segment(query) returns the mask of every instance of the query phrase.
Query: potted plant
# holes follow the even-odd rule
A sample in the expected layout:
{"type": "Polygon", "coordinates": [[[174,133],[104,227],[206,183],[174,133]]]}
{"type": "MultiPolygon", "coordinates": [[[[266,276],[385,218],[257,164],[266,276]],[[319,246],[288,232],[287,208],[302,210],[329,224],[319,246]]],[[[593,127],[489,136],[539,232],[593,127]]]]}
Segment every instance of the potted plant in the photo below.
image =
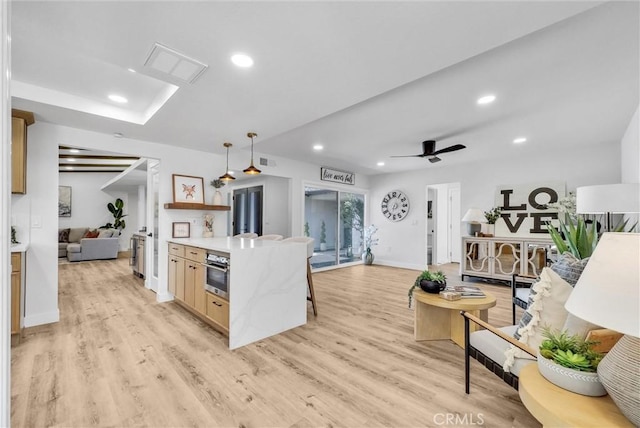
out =
{"type": "Polygon", "coordinates": [[[224,181],[220,179],[215,179],[210,182],[210,183],[216,190],[213,199],[213,205],[222,205],[222,195],[220,191],[217,189],[219,189],[225,185],[224,181]]]}
{"type": "Polygon", "coordinates": [[[326,243],[326,226],[324,220],[323,220],[321,224],[320,239],[320,250],[325,252],[327,248],[326,243]]]}
{"type": "Polygon", "coordinates": [[[305,222],[304,227],[304,236],[306,237],[310,237],[310,230],[309,223],[307,222],[305,222]]]}
{"type": "Polygon", "coordinates": [[[101,228],[108,229],[112,228],[117,229],[120,231],[126,227],[126,224],[124,218],[127,215],[123,213],[124,202],[121,198],[117,198],[114,203],[108,203],[107,206],[109,212],[113,215],[114,219],[113,225],[112,223],[108,223],[100,227],[101,228]]]}
{"type": "Polygon", "coordinates": [[[418,276],[411,287],[408,292],[409,303],[409,307],[411,307],[414,288],[420,288],[424,291],[430,293],[438,293],[446,288],[446,277],[442,271],[432,272],[433,271],[423,270],[418,276]]]}
{"type": "Polygon", "coordinates": [[[579,394],[591,396],[599,396],[606,395],[606,391],[600,382],[596,371],[598,364],[604,358],[602,354],[591,349],[596,342],[584,340],[577,335],[570,335],[565,331],[552,331],[546,328],[543,333],[545,339],[540,346],[537,360],[540,373],[549,381],[560,387],[579,394]]]}
{"type": "Polygon", "coordinates": [[[501,207],[494,207],[488,211],[484,211],[484,215],[487,222],[487,235],[493,236],[495,232],[495,225],[496,221],[500,218],[501,212],[501,207]]]}

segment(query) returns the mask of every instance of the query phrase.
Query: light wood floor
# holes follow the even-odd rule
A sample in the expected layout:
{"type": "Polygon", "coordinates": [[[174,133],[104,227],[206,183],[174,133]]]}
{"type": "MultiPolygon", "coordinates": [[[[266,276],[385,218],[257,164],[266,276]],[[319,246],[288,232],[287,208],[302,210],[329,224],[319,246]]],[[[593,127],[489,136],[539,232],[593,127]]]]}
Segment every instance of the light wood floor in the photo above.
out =
{"type": "MultiPolygon", "coordinates": [[[[413,311],[407,308],[407,290],[418,272],[378,266],[360,266],[313,274],[320,316],[313,318],[311,311],[307,325],[234,351],[228,351],[225,338],[172,303],[157,304],[153,293],[131,274],[126,259],[60,265],[59,300],[61,322],[25,330],[22,342],[12,349],[12,379],[11,422],[14,427],[68,426],[73,427],[101,426],[300,427],[314,426],[335,427],[401,427],[482,425],[488,427],[539,427],[521,403],[518,394],[474,360],[472,371],[471,395],[464,395],[463,350],[449,341],[415,343],[413,339],[413,311]],[[447,413],[458,413],[458,424],[444,424],[447,413]]],[[[509,288],[482,285],[499,296],[498,307],[489,311],[490,322],[500,326],[510,323],[509,288]]],[[[448,271],[450,284],[459,278],[456,269],[448,271]]]]}

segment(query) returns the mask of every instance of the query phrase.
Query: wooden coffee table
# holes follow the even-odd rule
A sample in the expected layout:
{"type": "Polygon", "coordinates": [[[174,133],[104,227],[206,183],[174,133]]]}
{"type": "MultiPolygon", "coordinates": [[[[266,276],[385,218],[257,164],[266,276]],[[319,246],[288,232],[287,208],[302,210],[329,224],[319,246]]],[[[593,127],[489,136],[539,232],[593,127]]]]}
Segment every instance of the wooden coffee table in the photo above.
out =
{"type": "MultiPolygon", "coordinates": [[[[480,298],[465,298],[454,301],[445,300],[437,294],[426,293],[420,290],[414,290],[415,308],[414,336],[416,341],[450,339],[464,349],[464,320],[459,312],[464,310],[488,322],[488,309],[496,305],[496,298],[485,292],[486,297],[480,298]]],[[[472,322],[469,327],[471,332],[481,328],[472,322]]]]}

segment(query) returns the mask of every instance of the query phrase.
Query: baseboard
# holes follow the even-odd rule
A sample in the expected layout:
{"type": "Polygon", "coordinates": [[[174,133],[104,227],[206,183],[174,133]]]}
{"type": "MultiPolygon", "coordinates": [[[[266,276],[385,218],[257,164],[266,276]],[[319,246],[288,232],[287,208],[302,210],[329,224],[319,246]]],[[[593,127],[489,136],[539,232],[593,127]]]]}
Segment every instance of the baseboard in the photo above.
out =
{"type": "Polygon", "coordinates": [[[392,267],[402,268],[422,271],[426,269],[426,266],[409,263],[404,263],[375,258],[373,263],[375,264],[392,267]]]}
{"type": "Polygon", "coordinates": [[[24,318],[24,327],[32,327],[45,324],[54,323],[59,321],[59,309],[54,312],[44,313],[26,316],[24,318]]]}
{"type": "Polygon", "coordinates": [[[172,301],[174,300],[174,296],[171,294],[167,292],[163,293],[156,293],[156,301],[160,303],[162,303],[172,301]]]}

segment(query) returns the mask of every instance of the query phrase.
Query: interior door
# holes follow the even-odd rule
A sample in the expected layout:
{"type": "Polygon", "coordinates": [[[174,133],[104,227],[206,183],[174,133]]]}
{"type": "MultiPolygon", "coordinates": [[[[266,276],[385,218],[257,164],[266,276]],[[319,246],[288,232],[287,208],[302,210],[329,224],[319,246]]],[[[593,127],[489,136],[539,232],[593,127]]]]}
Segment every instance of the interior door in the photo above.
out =
{"type": "Polygon", "coordinates": [[[255,233],[262,236],[263,210],[263,186],[255,186],[247,188],[235,189],[233,193],[234,203],[233,235],[241,233],[255,233]]]}
{"type": "Polygon", "coordinates": [[[156,160],[147,160],[147,205],[146,224],[152,226],[147,228],[147,237],[145,241],[145,253],[147,262],[145,280],[145,286],[155,292],[158,290],[158,276],[159,220],[159,205],[158,201],[159,189],[159,174],[160,162],[156,160]]]}

